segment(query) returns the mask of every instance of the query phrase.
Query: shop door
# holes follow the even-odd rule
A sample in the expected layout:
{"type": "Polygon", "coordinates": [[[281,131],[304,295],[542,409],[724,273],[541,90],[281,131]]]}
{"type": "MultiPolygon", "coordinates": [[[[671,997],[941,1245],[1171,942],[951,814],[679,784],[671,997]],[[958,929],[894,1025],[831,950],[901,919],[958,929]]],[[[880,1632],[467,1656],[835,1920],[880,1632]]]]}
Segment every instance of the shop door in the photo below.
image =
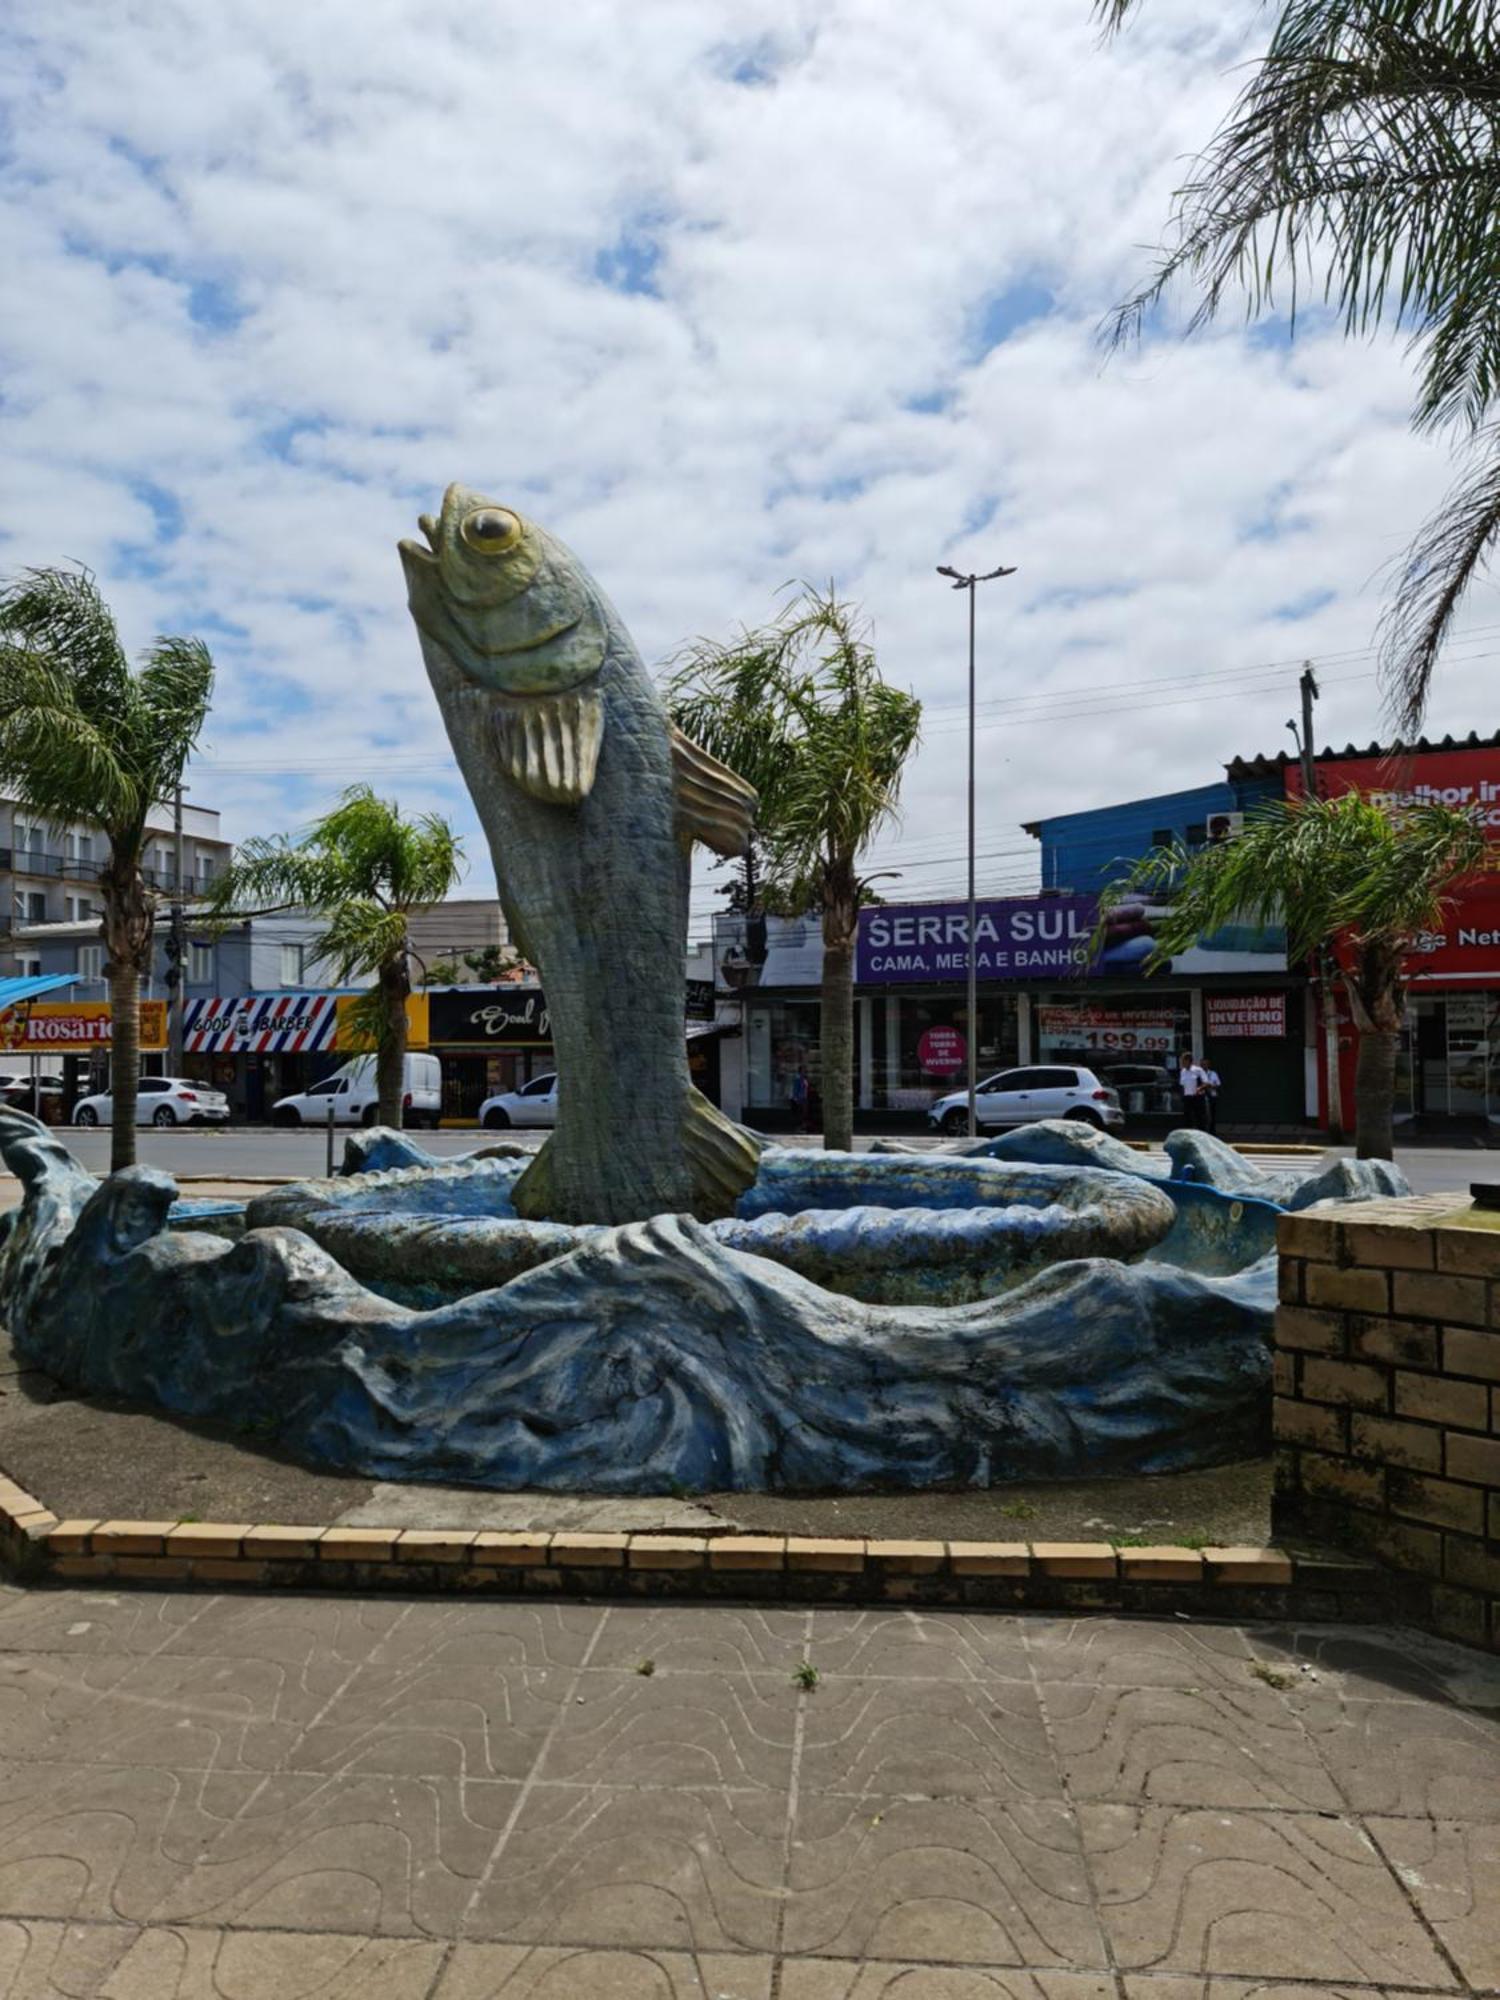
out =
{"type": "MultiPolygon", "coordinates": [[[[1490,1100],[1490,996],[1483,994],[1453,994],[1440,997],[1423,995],[1410,1002],[1406,1037],[1411,1103],[1417,1116],[1435,1120],[1483,1119],[1488,1116],[1490,1100]]],[[[1398,1073],[1398,1105],[1404,1078],[1398,1073]]]]}

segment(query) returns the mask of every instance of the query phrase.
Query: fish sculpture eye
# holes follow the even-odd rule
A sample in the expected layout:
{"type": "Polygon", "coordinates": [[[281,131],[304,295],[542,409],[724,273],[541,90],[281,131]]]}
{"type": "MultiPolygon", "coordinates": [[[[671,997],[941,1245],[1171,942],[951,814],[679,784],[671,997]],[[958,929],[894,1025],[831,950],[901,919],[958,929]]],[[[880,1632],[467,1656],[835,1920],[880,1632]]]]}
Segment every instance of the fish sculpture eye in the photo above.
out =
{"type": "Polygon", "coordinates": [[[519,519],[507,510],[496,508],[482,508],[468,515],[461,524],[461,533],[468,546],[486,554],[505,553],[519,541],[522,531],[519,519]]]}

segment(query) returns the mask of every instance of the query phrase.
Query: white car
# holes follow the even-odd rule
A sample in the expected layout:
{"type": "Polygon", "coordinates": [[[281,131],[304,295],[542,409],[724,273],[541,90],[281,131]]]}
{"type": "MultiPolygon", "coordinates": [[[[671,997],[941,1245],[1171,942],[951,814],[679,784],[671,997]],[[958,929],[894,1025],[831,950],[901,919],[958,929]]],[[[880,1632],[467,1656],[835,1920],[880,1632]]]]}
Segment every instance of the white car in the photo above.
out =
{"type": "MultiPolygon", "coordinates": [[[[976,1121],[981,1130],[1004,1128],[1047,1119],[1066,1118],[1102,1129],[1118,1129],[1126,1123],[1117,1092],[1106,1086],[1092,1070],[1068,1065],[1041,1065],[995,1073],[976,1086],[976,1121]]],[[[962,1134],[968,1130],[967,1090],[947,1094],[929,1106],[929,1123],[948,1134],[962,1134]]]]}
{"type": "MultiPolygon", "coordinates": [[[[142,1076],[139,1080],[135,1124],[164,1127],[198,1123],[225,1123],[231,1114],[228,1100],[221,1092],[191,1080],[157,1076],[142,1076]]],[[[73,1124],[89,1127],[113,1123],[113,1097],[107,1092],[84,1097],[74,1107],[73,1124]]]]}
{"type": "Polygon", "coordinates": [[[482,1104],[479,1116],[481,1126],[488,1129],[503,1129],[509,1127],[554,1127],[557,1119],[557,1077],[554,1072],[534,1078],[519,1090],[493,1096],[482,1104]]]}

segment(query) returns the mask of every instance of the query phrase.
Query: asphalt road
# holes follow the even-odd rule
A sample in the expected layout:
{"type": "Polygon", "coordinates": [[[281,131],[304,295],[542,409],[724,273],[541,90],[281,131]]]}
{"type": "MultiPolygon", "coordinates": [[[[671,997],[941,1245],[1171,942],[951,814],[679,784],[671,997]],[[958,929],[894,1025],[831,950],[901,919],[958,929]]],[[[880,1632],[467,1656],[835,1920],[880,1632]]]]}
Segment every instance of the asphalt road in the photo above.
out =
{"type": "MultiPolygon", "coordinates": [[[[232,1179],[242,1176],[310,1177],[323,1173],[325,1134],[262,1128],[190,1129],[169,1133],[143,1127],[138,1134],[138,1158],[169,1172],[232,1179]]],[[[1472,1144],[1466,1147],[1398,1147],[1398,1162],[1417,1192],[1466,1191],[1473,1180],[1500,1180],[1500,1156],[1472,1144]]],[[[75,1128],[66,1133],[67,1144],[83,1164],[95,1172],[108,1169],[109,1132],[75,1128]]],[[[490,1136],[471,1130],[416,1133],[420,1144],[437,1154],[451,1156],[470,1152],[490,1136]]],[[[499,1136],[524,1143],[540,1143],[541,1133],[511,1132],[499,1136]]],[[[341,1159],[346,1129],[335,1133],[335,1160],[341,1159]]],[[[870,1144],[870,1136],[861,1134],[855,1145],[862,1149],[870,1144]]],[[[809,1143],[781,1137],[776,1143],[809,1143]]]]}

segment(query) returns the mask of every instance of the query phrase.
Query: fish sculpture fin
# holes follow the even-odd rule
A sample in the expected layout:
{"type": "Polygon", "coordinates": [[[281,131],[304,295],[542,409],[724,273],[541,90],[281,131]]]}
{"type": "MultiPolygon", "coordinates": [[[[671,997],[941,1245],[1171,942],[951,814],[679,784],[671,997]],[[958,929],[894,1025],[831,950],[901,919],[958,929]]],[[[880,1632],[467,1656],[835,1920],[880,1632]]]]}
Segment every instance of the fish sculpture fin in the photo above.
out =
{"type": "Polygon", "coordinates": [[[504,772],[529,796],[552,804],[578,804],[588,795],[594,783],[604,723],[604,706],[599,693],[591,691],[506,698],[495,702],[492,723],[494,741],[504,772]]]}
{"type": "Polygon", "coordinates": [[[550,1134],[532,1159],[530,1164],[515,1181],[512,1188],[512,1201],[518,1216],[530,1220],[549,1220],[553,1202],[552,1174],[548,1156],[551,1140],[550,1134]]]}
{"type": "Polygon", "coordinates": [[[677,829],[681,837],[702,842],[720,855],[731,858],[743,854],[749,845],[758,795],[753,787],[670,724],[677,829]]]}
{"type": "Polygon", "coordinates": [[[732,1121],[695,1089],[691,1088],[683,1120],[683,1142],[693,1180],[695,1216],[704,1221],[732,1215],[739,1196],[756,1178],[763,1142],[742,1126],[732,1121]]]}

